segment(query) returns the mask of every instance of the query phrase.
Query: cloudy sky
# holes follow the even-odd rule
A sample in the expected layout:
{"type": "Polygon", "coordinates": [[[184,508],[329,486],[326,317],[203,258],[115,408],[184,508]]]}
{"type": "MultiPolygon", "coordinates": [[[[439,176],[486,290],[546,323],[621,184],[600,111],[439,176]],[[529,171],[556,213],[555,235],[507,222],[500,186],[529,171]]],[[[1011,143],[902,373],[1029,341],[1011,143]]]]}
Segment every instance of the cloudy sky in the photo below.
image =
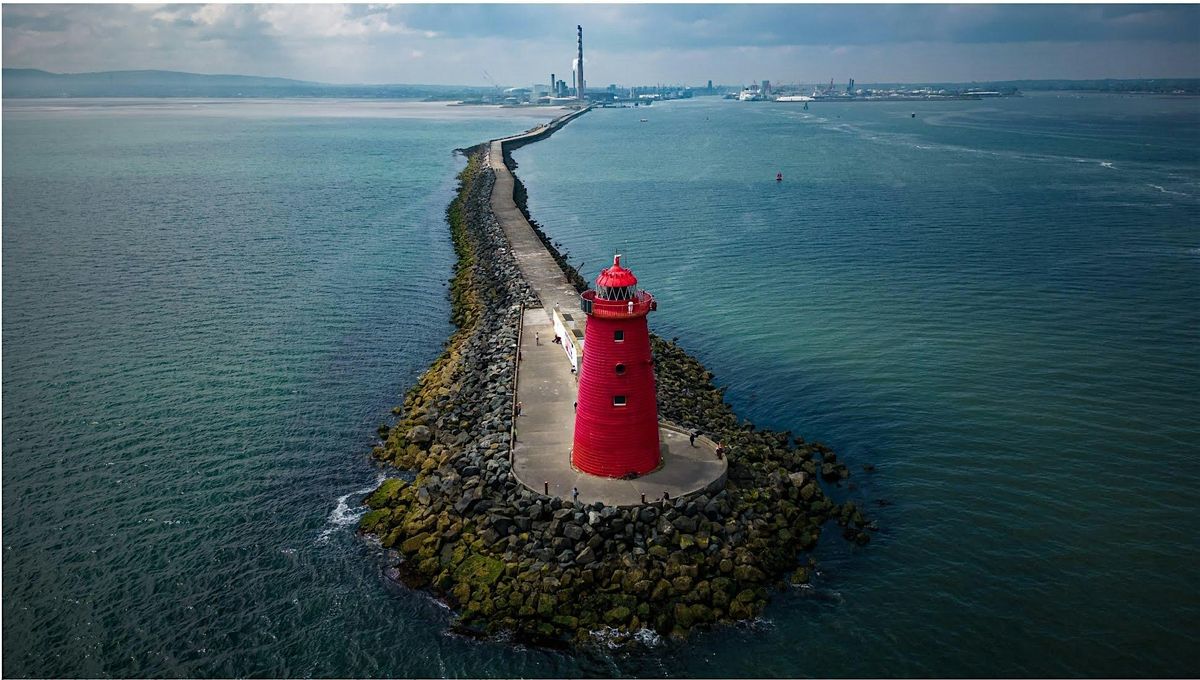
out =
{"type": "Polygon", "coordinates": [[[955,81],[1033,78],[1200,77],[1200,5],[1175,5],[347,5],[13,5],[3,5],[3,65],[66,72],[131,69],[156,69],[277,76],[336,83],[488,84],[484,69],[499,83],[511,85],[546,81],[552,71],[569,82],[577,22],[584,25],[588,84],[743,82],[765,79],[784,83],[855,79],[860,82],[955,81]]]}

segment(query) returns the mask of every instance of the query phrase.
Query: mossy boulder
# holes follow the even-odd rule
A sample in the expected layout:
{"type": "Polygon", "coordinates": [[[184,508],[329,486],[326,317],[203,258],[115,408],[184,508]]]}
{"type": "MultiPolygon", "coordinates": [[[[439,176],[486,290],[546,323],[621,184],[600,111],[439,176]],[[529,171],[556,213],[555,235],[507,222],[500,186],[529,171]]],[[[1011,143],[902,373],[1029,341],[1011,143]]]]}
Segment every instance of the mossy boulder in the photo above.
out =
{"type": "Polygon", "coordinates": [[[390,511],[385,509],[377,509],[369,511],[363,515],[359,522],[358,529],[364,532],[370,532],[376,529],[377,525],[383,520],[387,519],[390,515],[390,511]]]}
{"type": "Polygon", "coordinates": [[[744,602],[739,599],[735,599],[729,605],[729,616],[735,620],[743,620],[753,618],[755,614],[752,603],[744,602]]]}
{"type": "Polygon", "coordinates": [[[543,593],[538,597],[537,604],[537,612],[540,616],[549,618],[554,615],[558,603],[556,597],[552,594],[543,593]]]}
{"type": "Polygon", "coordinates": [[[621,624],[627,622],[631,616],[631,612],[629,608],[622,606],[617,606],[607,611],[604,616],[604,620],[608,623],[613,624],[621,624]]]}
{"type": "Polygon", "coordinates": [[[686,630],[701,624],[711,623],[714,619],[712,611],[706,606],[702,604],[685,605],[680,603],[675,605],[674,612],[674,616],[677,629],[686,630]]]}
{"type": "Polygon", "coordinates": [[[403,541],[400,546],[400,550],[406,555],[414,555],[418,553],[423,546],[424,542],[430,535],[423,533],[419,533],[408,538],[403,541]]]}
{"type": "Polygon", "coordinates": [[[765,576],[761,570],[756,567],[749,565],[739,565],[734,570],[734,577],[741,582],[760,582],[764,580],[765,576]]]}
{"type": "Polygon", "coordinates": [[[671,584],[665,580],[659,580],[655,585],[649,599],[653,601],[661,601],[671,594],[671,584]]]}
{"type": "Polygon", "coordinates": [[[561,615],[552,617],[552,623],[558,627],[573,632],[579,628],[579,620],[576,616],[561,615]]]}
{"type": "Polygon", "coordinates": [[[395,528],[388,533],[381,541],[382,548],[391,548],[399,541],[403,534],[402,529],[398,528],[395,528]]]}
{"type": "Polygon", "coordinates": [[[395,478],[388,478],[366,499],[366,504],[373,509],[378,509],[390,505],[397,496],[406,483],[403,479],[395,478]]]}
{"type": "Polygon", "coordinates": [[[504,564],[499,560],[479,554],[471,554],[463,560],[455,570],[454,575],[457,581],[475,586],[492,586],[504,572],[504,564]]]}

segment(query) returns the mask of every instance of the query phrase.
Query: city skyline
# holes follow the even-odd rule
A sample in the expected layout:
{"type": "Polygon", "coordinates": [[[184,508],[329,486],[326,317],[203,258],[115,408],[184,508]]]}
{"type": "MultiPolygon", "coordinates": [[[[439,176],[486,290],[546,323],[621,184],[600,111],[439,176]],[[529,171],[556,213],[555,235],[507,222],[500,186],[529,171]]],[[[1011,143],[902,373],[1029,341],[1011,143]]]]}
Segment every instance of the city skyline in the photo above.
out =
{"type": "Polygon", "coordinates": [[[550,71],[570,75],[578,23],[586,30],[588,85],[654,83],[821,82],[853,77],[859,82],[957,82],[1028,79],[1181,78],[1200,76],[1200,7],[1190,5],[504,5],[5,5],[3,9],[4,66],[72,73],[111,70],[154,69],[282,77],[336,84],[400,83],[474,85],[540,83],[550,71]]]}

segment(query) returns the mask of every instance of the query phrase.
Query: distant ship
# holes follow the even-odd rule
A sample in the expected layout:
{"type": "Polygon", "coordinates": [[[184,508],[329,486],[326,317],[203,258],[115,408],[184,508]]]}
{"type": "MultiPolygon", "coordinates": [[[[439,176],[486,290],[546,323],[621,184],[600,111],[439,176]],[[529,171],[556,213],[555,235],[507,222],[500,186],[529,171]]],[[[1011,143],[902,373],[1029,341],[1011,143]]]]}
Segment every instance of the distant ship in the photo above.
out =
{"type": "Polygon", "coordinates": [[[782,96],[778,97],[773,101],[780,102],[807,102],[814,101],[813,97],[805,95],[789,95],[787,96],[782,96]]]}
{"type": "Polygon", "coordinates": [[[738,97],[738,101],[761,101],[763,98],[758,91],[754,90],[745,89],[741,91],[738,97]]]}

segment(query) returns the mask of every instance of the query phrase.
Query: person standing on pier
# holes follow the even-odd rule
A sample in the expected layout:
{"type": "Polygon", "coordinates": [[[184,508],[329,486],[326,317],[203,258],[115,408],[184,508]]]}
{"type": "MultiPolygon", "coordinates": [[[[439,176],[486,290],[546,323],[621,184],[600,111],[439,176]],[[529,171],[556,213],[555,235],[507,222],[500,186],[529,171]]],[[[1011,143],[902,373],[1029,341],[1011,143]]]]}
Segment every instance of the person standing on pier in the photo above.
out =
{"type": "Polygon", "coordinates": [[[694,428],[689,431],[689,442],[692,447],[696,447],[695,442],[698,435],[699,434],[697,429],[694,428]]]}

